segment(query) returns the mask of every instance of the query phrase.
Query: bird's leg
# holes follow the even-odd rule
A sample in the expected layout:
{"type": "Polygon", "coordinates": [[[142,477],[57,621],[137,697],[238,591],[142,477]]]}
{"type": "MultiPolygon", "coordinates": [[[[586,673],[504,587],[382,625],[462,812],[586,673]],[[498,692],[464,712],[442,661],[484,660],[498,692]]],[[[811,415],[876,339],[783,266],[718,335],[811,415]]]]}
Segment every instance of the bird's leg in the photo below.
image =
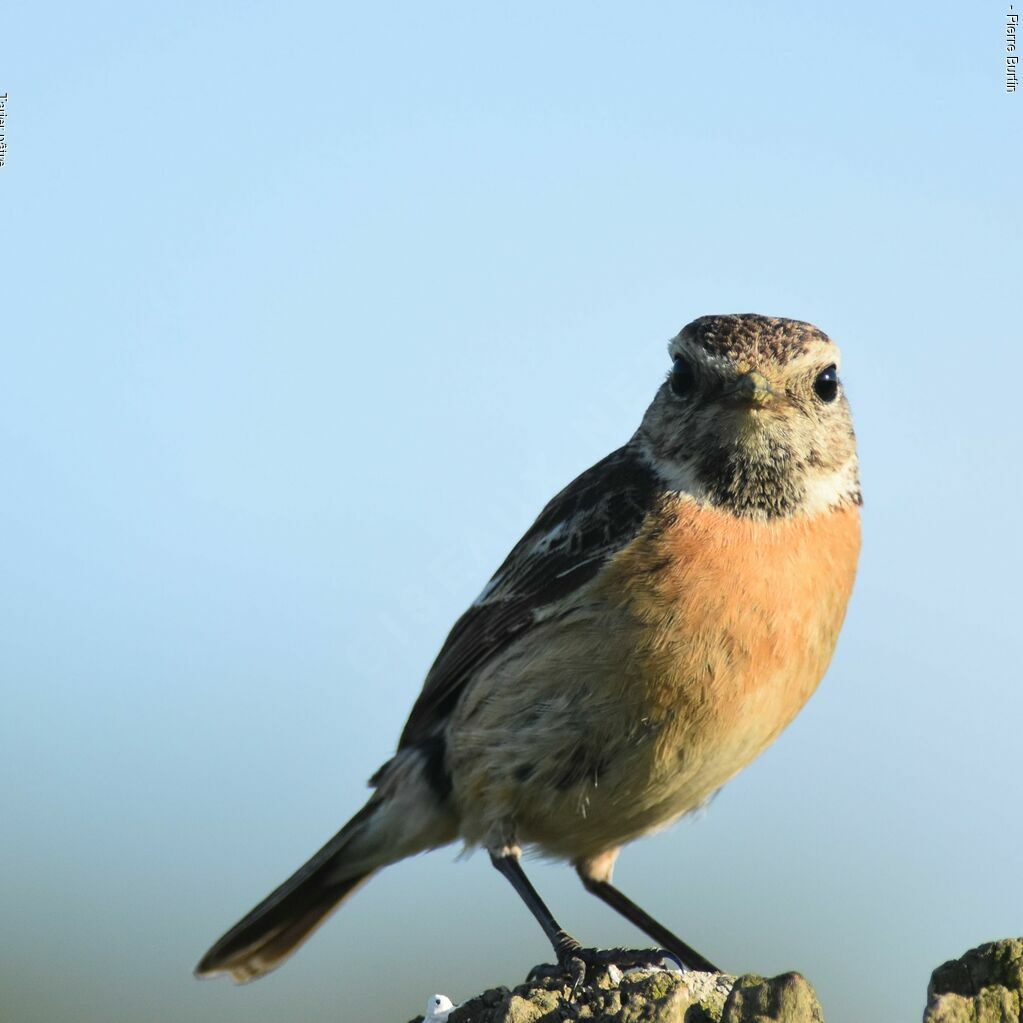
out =
{"type": "Polygon", "coordinates": [[[585,861],[577,864],[577,871],[586,889],[595,895],[656,941],[688,968],[695,971],[717,973],[723,972],[703,956],[652,917],[606,880],[594,876],[586,870],[588,865],[585,861]]]}
{"type": "MultiPolygon", "coordinates": [[[[569,975],[574,996],[584,981],[588,965],[604,967],[614,964],[622,967],[658,965],[665,957],[679,959],[681,965],[687,965],[670,947],[654,950],[631,950],[619,948],[604,950],[585,948],[560,926],[521,868],[519,847],[508,844],[490,852],[492,863],[510,882],[542,927],[555,952],[559,968],[569,975]]],[[[680,945],[708,968],[714,969],[686,945],[674,939],[680,945]]]]}
{"type": "Polygon", "coordinates": [[[578,989],[585,976],[585,962],[579,955],[581,948],[579,942],[564,930],[557,922],[521,868],[519,847],[515,846],[504,846],[499,849],[490,851],[491,860],[496,869],[509,881],[539,923],[553,947],[559,964],[569,975],[572,981],[573,992],[578,989]]]}

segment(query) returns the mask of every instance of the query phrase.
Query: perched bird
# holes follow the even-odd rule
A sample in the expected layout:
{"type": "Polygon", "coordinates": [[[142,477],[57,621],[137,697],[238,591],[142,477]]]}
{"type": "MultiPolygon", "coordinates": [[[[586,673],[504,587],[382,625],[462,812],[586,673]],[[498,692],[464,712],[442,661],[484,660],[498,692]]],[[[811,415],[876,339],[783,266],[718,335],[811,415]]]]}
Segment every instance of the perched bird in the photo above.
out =
{"type": "Polygon", "coordinates": [[[447,1023],[448,1017],[455,1007],[447,996],[440,994],[435,994],[428,998],[423,1023],[447,1023]]]}
{"type": "Polygon", "coordinates": [[[702,317],[687,325],[669,344],[671,368],[631,440],[586,471],[552,499],[449,634],[425,681],[393,756],[374,774],[370,800],[319,852],[213,945],[196,968],[199,975],[230,973],[237,982],[260,977],[289,956],[327,915],[376,871],[400,859],[457,840],[486,849],[541,924],[563,969],[578,981],[600,954],[580,946],[555,920],[520,867],[523,846],[572,862],[584,885],[692,969],[715,969],[711,963],[610,884],[620,847],[693,811],[772,742],[811,696],[830,662],[852,588],[859,549],[860,487],[851,412],[838,376],[839,350],[822,331],[805,322],[747,314],[702,317]]]}

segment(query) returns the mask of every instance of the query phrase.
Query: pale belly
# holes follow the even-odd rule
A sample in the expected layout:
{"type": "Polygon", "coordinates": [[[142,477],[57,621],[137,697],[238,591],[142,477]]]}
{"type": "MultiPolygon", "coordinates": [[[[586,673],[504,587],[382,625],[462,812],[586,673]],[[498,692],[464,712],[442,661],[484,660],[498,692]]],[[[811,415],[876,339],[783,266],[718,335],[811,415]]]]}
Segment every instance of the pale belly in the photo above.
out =
{"type": "Polygon", "coordinates": [[[484,674],[455,714],[448,738],[453,780],[466,840],[490,845],[497,834],[533,844],[549,855],[574,859],[597,855],[668,823],[697,807],[762,751],[794,717],[818,685],[832,655],[852,583],[858,549],[858,513],[853,509],[818,519],[766,524],[746,522],[693,506],[680,508],[672,528],[642,537],[618,555],[574,613],[548,623],[484,674]]]}

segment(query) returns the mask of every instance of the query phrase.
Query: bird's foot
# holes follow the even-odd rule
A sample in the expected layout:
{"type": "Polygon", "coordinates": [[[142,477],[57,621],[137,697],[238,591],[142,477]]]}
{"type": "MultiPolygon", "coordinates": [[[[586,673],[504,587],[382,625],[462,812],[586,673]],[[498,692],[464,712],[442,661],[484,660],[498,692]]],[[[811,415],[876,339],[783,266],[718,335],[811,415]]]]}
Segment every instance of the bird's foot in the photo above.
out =
{"type": "Polygon", "coordinates": [[[614,948],[603,950],[586,950],[593,957],[589,961],[594,965],[601,965],[605,967],[615,966],[624,971],[632,969],[664,969],[664,960],[668,960],[682,972],[686,969],[685,964],[673,953],[663,948],[632,949],[614,948]]]}
{"type": "Polygon", "coordinates": [[[596,982],[600,974],[614,967],[623,972],[632,969],[662,969],[666,958],[677,965],[679,969],[686,969],[677,956],[663,949],[628,949],[620,948],[606,949],[584,948],[571,935],[563,934],[556,947],[558,961],[556,965],[545,964],[534,968],[526,979],[530,981],[546,978],[568,978],[573,999],[586,981],[596,982]]]}

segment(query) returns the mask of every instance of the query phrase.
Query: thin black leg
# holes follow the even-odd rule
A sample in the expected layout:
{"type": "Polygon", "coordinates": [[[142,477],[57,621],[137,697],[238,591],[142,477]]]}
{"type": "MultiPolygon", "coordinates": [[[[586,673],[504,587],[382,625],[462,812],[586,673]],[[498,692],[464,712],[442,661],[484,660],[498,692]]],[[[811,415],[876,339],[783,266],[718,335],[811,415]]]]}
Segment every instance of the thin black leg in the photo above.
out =
{"type": "Polygon", "coordinates": [[[569,969],[577,985],[581,980],[586,966],[577,955],[581,945],[559,925],[523,871],[517,850],[500,853],[490,852],[491,860],[496,869],[508,880],[537,920],[554,948],[559,964],[569,969]]]}
{"type": "Polygon", "coordinates": [[[609,882],[595,879],[580,872],[580,877],[586,889],[617,911],[628,920],[681,960],[684,965],[695,971],[704,972],[721,973],[721,970],[653,918],[609,882]]]}

